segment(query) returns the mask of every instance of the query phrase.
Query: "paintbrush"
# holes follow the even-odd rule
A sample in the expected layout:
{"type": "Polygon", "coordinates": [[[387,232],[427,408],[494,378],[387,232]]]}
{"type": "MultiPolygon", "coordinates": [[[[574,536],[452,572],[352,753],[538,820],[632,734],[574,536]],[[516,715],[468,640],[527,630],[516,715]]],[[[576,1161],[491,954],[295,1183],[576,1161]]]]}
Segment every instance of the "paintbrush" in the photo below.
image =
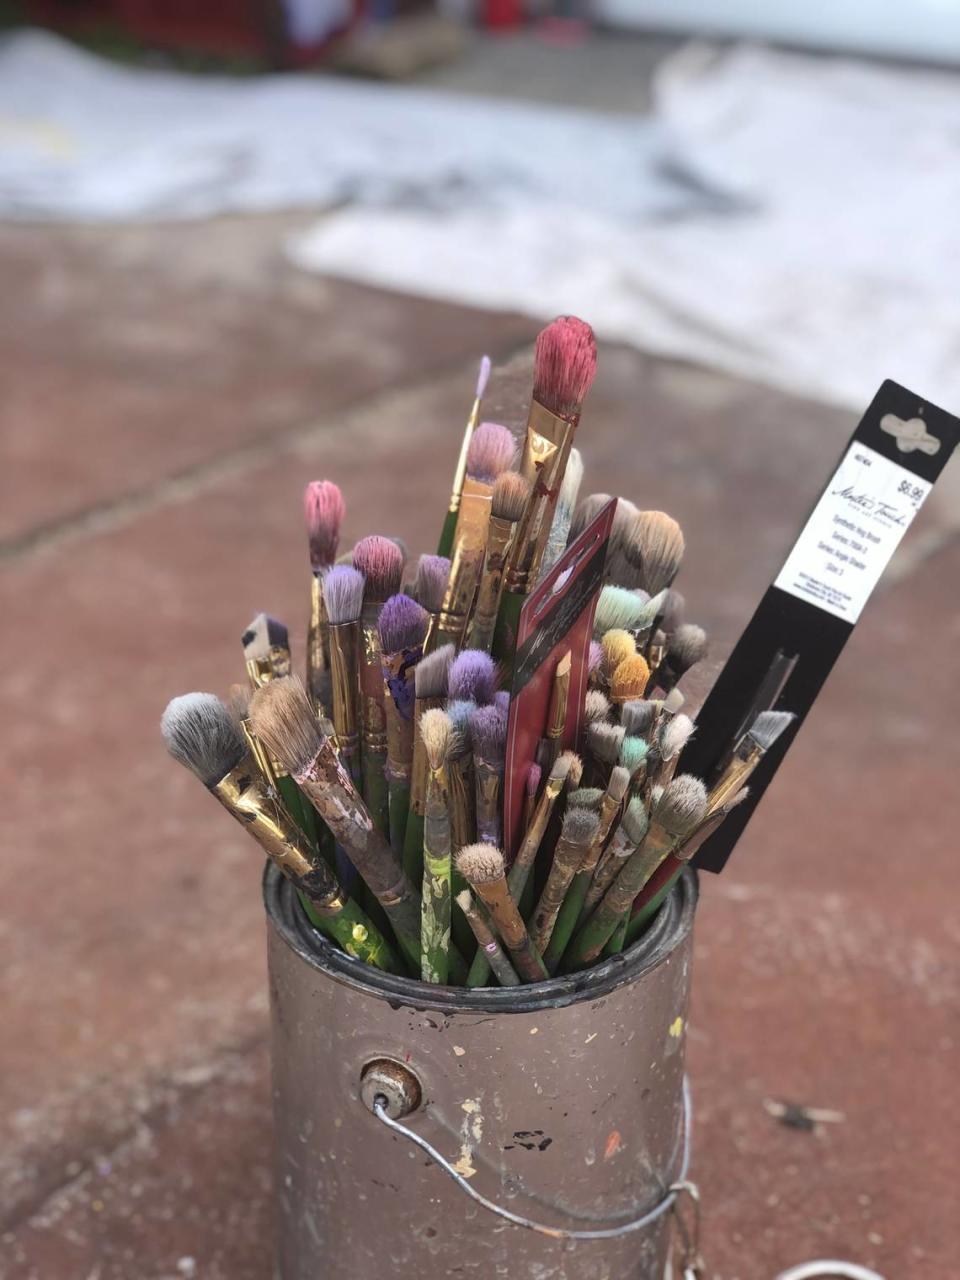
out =
{"type": "Polygon", "coordinates": [[[611,707],[609,701],[601,690],[587,690],[584,701],[583,716],[584,724],[599,722],[609,722],[611,707]]]}
{"type": "Polygon", "coordinates": [[[568,806],[586,808],[599,813],[600,805],[605,793],[604,788],[596,787],[580,787],[568,794],[567,800],[568,806]]]}
{"type": "Polygon", "coordinates": [[[253,731],[249,718],[249,705],[252,692],[249,685],[233,684],[230,688],[227,701],[228,710],[232,720],[240,730],[246,742],[248,751],[255,763],[271,795],[281,800],[273,765],[268,753],[253,731]]]}
{"type": "Polygon", "coordinates": [[[584,464],[579,450],[571,448],[557,500],[556,508],[545,549],[538,577],[538,582],[542,580],[563,554],[566,547],[576,505],[584,473],[584,464]]]}
{"type": "Polygon", "coordinates": [[[789,726],[796,718],[793,713],[773,710],[761,712],[735,749],[732,759],[710,790],[708,809],[711,813],[722,807],[730,798],[742,788],[765,755],[789,726]]]}
{"type": "Polygon", "coordinates": [[[646,835],[641,845],[629,858],[575,937],[563,967],[568,971],[584,967],[597,959],[618,927],[624,915],[630,911],[634,899],[660,863],[703,821],[707,811],[707,794],[701,781],[689,775],[681,775],[668,784],[655,801],[646,835]]]}
{"type": "Polygon", "coordinates": [[[373,535],[358,542],[353,552],[353,566],[365,579],[363,604],[361,612],[361,641],[359,676],[361,714],[363,797],[378,830],[385,837],[389,837],[389,799],[385,772],[387,752],[385,697],[381,650],[377,625],[380,608],[387,599],[398,592],[403,570],[403,552],[392,539],[373,535]]]}
{"type": "Polygon", "coordinates": [[[629,858],[634,854],[646,835],[649,824],[648,814],[641,797],[634,796],[629,800],[612,838],[606,848],[602,850],[582,904],[577,928],[583,925],[629,858]]]}
{"type": "Polygon", "coordinates": [[[598,493],[588,495],[580,500],[575,506],[567,536],[567,546],[572,545],[576,540],[593,522],[613,499],[609,494],[598,493]]]}
{"type": "Polygon", "coordinates": [[[419,559],[411,593],[421,606],[431,614],[439,614],[450,573],[450,562],[448,558],[438,555],[422,555],[419,559]]]}
{"type": "Polygon", "coordinates": [[[378,620],[378,633],[383,659],[383,677],[386,684],[385,706],[387,737],[387,760],[385,772],[388,781],[390,842],[395,853],[402,860],[410,800],[414,744],[415,669],[421,659],[429,615],[415,600],[401,593],[390,597],[381,608],[378,620]]]}
{"type": "Polygon", "coordinates": [[[798,655],[787,654],[778,648],[730,739],[730,748],[715,768],[714,775],[718,776],[730,763],[734,750],[741,742],[748,729],[755,721],[760,712],[773,709],[781,695],[798,662],[798,655]]]}
{"type": "Polygon", "coordinates": [[[344,894],[333,872],[321,861],[315,860],[292,820],[262,780],[247,748],[247,743],[220,700],[211,694],[192,693],[171,700],[164,713],[160,727],[170,754],[191,771],[258,843],[274,864],[296,886],[314,927],[335,940],[349,954],[389,972],[398,973],[403,970],[391,947],[359,906],[344,894]]]}
{"type": "Polygon", "coordinates": [[[461,491],[464,483],[468,453],[474,431],[478,424],[482,401],[491,371],[491,361],[485,354],[481,359],[474,400],[468,419],[456,467],[453,485],[449,504],[438,546],[438,555],[449,558],[453,545],[461,498],[461,491]]]}
{"type": "MultiPolygon", "coordinates": [[[[403,861],[404,869],[414,884],[422,879],[423,832],[428,764],[422,736],[415,732],[409,809],[405,834],[403,861]]],[[[448,645],[421,659],[414,670],[415,690],[415,722],[419,723],[421,717],[426,710],[442,708],[447,696],[449,669],[454,657],[454,646],[448,645]]]]}
{"type": "Polygon", "coordinates": [[[359,668],[362,641],[360,619],[364,589],[364,577],[350,566],[334,566],[327,574],[324,583],[324,606],[326,618],[326,635],[329,646],[330,699],[332,719],[340,752],[357,787],[361,785],[359,668]]]}
{"type": "Polygon", "coordinates": [[[529,936],[525,925],[507,885],[504,857],[501,850],[487,843],[468,845],[455,856],[456,866],[475,893],[484,903],[519,976],[523,982],[538,982],[546,979],[548,975],[542,960],[529,936]]]}
{"type": "Polygon", "coordinates": [[[451,555],[451,568],[440,612],[432,618],[426,646],[428,652],[447,641],[462,646],[483,568],[494,485],[497,478],[511,467],[516,455],[516,442],[508,428],[492,423],[482,423],[473,434],[468,452],[466,477],[464,481],[451,555]]]}
{"type": "Polygon", "coordinates": [[[455,749],[448,762],[448,772],[450,791],[450,805],[453,845],[455,850],[476,841],[476,804],[470,719],[477,706],[472,700],[452,700],[447,703],[446,710],[453,720],[457,735],[455,749]]]}
{"type": "Polygon", "coordinates": [[[639,653],[624,659],[614,670],[610,679],[609,696],[611,702],[617,707],[627,702],[643,698],[650,674],[647,662],[639,653]]]}
{"type": "Polygon", "coordinates": [[[612,631],[633,633],[644,625],[644,621],[649,615],[649,600],[644,600],[633,592],[615,585],[609,584],[602,588],[598,598],[594,621],[594,636],[602,640],[605,634],[612,631]]]}
{"type": "Polygon", "coordinates": [[[684,625],[686,605],[685,597],[677,590],[669,587],[665,594],[659,618],[658,623],[668,637],[672,637],[683,623],[684,625]]]}
{"type": "Polygon", "coordinates": [[[668,719],[663,725],[658,736],[657,749],[658,760],[656,770],[650,774],[652,785],[665,786],[672,778],[677,766],[680,755],[695,731],[694,722],[687,716],[681,713],[668,719]]]}
{"type": "Polygon", "coordinates": [[[531,484],[524,476],[512,471],[504,471],[494,483],[483,568],[467,633],[471,648],[489,651],[492,645],[501,595],[504,571],[517,524],[522,516],[530,497],[531,484]]]}
{"type": "Polygon", "coordinates": [[[631,735],[626,735],[622,741],[618,757],[618,764],[627,769],[630,775],[630,785],[631,789],[635,788],[646,774],[646,765],[649,749],[649,745],[643,737],[631,735]]]}
{"type": "Polygon", "coordinates": [[[472,746],[476,797],[476,823],[477,839],[495,845],[500,845],[502,832],[501,809],[501,796],[507,736],[507,715],[499,706],[478,706],[469,717],[472,746]]]}
{"type": "MultiPolygon", "coordinates": [[[[557,971],[564,953],[583,915],[586,896],[612,827],[620,818],[630,779],[628,770],[621,766],[614,766],[606,789],[601,795],[596,829],[588,849],[576,871],[564,896],[548,946],[543,953],[544,962],[551,975],[557,971]]],[[[572,807],[574,799],[572,795],[569,800],[572,807]]]]}
{"type": "Polygon", "coordinates": [[[536,805],[542,777],[542,768],[535,762],[531,762],[527,767],[524,796],[522,819],[522,830],[527,830],[532,820],[536,805]]]}
{"type": "Polygon", "coordinates": [[[671,856],[663,861],[634,901],[633,913],[628,923],[625,938],[625,945],[630,945],[641,935],[649,921],[654,917],[683,871],[705,842],[715,833],[729,813],[748,797],[750,788],[744,787],[719,809],[709,814],[673,852],[671,856]]]}
{"type": "Polygon", "coordinates": [[[291,674],[291,659],[288,628],[282,622],[265,613],[258,613],[245,630],[241,638],[247,672],[252,688],[256,688],[267,680],[291,674]]]}
{"type": "Polygon", "coordinates": [[[593,782],[604,784],[610,770],[616,763],[625,735],[623,726],[600,722],[595,722],[585,727],[583,735],[584,744],[591,761],[589,775],[593,782]]]}
{"type": "Polygon", "coordinates": [[[404,955],[419,974],[421,900],[355,789],[331,740],[323,735],[310,702],[300,682],[293,676],[263,685],[251,700],[251,720],[255,731],[275,757],[282,762],[317,809],[385,911],[404,955]]]}
{"type": "MultiPolygon", "coordinates": [[[[558,799],[566,787],[574,791],[579,785],[583,770],[581,759],[573,752],[564,752],[554,764],[538,800],[531,823],[527,826],[520,847],[509,872],[508,883],[513,900],[518,903],[522,900],[529,877],[558,799]]],[[[483,986],[490,971],[485,955],[479,950],[472,963],[468,979],[469,986],[483,986]]]]}
{"type": "MultiPolygon", "coordinates": [[[[501,986],[518,986],[520,980],[508,957],[501,947],[469,889],[465,889],[456,896],[456,902],[470,926],[478,945],[478,954],[483,955],[489,968],[493,972],[501,986]]],[[[480,986],[486,984],[487,974],[484,974],[479,983],[471,983],[469,974],[467,985],[480,986]]]]}
{"type": "Polygon", "coordinates": [[[345,512],[345,505],[339,486],[329,481],[312,481],[306,487],[304,493],[304,510],[312,575],[310,609],[306,648],[306,665],[307,687],[318,711],[328,715],[331,709],[330,658],[327,631],[327,618],[324,600],[324,577],[336,562],[341,527],[345,512]]]}
{"type": "Polygon", "coordinates": [[[654,731],[657,714],[657,709],[653,702],[644,699],[626,701],[620,708],[620,720],[628,735],[639,737],[649,740],[654,731]]]}
{"type": "Polygon", "coordinates": [[[588,857],[599,826],[599,815],[587,809],[568,808],[564,815],[547,880],[531,917],[530,934],[534,945],[547,962],[544,953],[550,943],[558,915],[565,896],[575,875],[588,857]]]}
{"type": "Polygon", "coordinates": [[[707,653],[708,641],[706,632],[700,627],[693,624],[681,624],[668,639],[665,656],[659,665],[650,664],[653,671],[647,693],[658,687],[666,693],[673,689],[686,672],[703,659],[707,653]]]}
{"type": "Polygon", "coordinates": [[[599,688],[603,681],[602,671],[603,651],[599,642],[591,640],[588,652],[588,688],[593,689],[599,688]]]}
{"type": "Polygon", "coordinates": [[[446,764],[454,744],[455,731],[452,719],[440,709],[425,711],[418,724],[428,761],[424,827],[421,944],[421,979],[426,982],[447,984],[451,929],[451,835],[446,764]]]}
{"type": "Polygon", "coordinates": [[[497,668],[495,661],[486,653],[478,650],[466,649],[458,655],[449,669],[448,687],[450,701],[471,701],[480,706],[489,705],[493,703],[496,690],[497,668]]]}
{"type": "Polygon", "coordinates": [[[537,761],[543,770],[549,770],[560,751],[567,718],[570,688],[572,661],[572,652],[568,649],[559,660],[554,672],[544,737],[540,741],[537,752],[537,761]]]}
{"type": "Polygon", "coordinates": [[[627,563],[637,571],[640,586],[652,596],[670,587],[681,565],[685,547],[683,534],[678,523],[666,513],[655,511],[641,511],[636,514],[624,532],[622,550],[627,563]]]}
{"type": "Polygon", "coordinates": [[[636,654],[636,645],[634,637],[631,632],[621,629],[613,629],[604,634],[600,642],[602,654],[602,673],[605,685],[608,687],[614,671],[622,662],[636,654]]]}
{"type": "Polygon", "coordinates": [[[532,484],[531,496],[519,522],[509,554],[493,650],[504,662],[511,662],[522,603],[537,581],[583,400],[595,376],[597,355],[592,329],[582,321],[570,316],[558,318],[543,330],[537,338],[534,356],[534,384],[520,471],[532,484]]]}

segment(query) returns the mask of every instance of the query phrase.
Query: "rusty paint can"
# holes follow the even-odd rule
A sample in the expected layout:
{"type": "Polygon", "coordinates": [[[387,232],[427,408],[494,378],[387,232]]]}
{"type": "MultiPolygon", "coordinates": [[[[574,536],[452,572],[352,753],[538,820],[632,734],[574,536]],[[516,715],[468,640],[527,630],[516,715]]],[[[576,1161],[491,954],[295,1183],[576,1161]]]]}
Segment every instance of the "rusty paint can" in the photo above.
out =
{"type": "Polygon", "coordinates": [[[440,988],[380,973],[335,950],[309,927],[287,882],[269,868],[264,879],[271,1000],[279,1280],[354,1280],[358,1276],[428,1280],[475,1276],[480,1280],[661,1280],[668,1265],[670,1214],[631,1234],[595,1239],[556,1238],[509,1223],[476,1201],[407,1136],[419,1135],[489,1202],[558,1232],[606,1231],[638,1219],[662,1200],[681,1171],[684,1126],[683,1069],[697,880],[687,872],[648,931],[629,951],[578,975],[520,988],[471,990],[440,988]],[[408,1132],[388,1128],[380,1117],[386,1109],[408,1132]]]}

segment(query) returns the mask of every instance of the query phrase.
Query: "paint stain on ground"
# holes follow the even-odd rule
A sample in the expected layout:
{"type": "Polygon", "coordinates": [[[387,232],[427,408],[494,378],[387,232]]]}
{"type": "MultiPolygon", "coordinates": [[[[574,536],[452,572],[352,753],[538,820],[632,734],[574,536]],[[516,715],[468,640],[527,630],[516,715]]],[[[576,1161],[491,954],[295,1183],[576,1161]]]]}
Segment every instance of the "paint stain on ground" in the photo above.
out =
{"type": "Polygon", "coordinates": [[[608,1135],[604,1150],[604,1160],[607,1161],[613,1158],[625,1148],[619,1131],[615,1130],[608,1135]]]}

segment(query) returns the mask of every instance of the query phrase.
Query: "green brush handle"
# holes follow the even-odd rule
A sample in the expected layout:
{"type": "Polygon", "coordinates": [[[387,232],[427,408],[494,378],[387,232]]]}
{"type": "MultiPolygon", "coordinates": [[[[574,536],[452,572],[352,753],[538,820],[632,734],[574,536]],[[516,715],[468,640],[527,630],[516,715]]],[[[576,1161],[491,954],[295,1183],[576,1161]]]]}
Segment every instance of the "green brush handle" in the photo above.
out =
{"type": "Polygon", "coordinates": [[[443,984],[448,982],[451,920],[451,861],[448,847],[445,855],[433,856],[425,848],[422,890],[421,977],[424,982],[443,984]]]}
{"type": "Polygon", "coordinates": [[[574,933],[592,876],[592,871],[577,871],[561,905],[548,946],[542,958],[551,976],[556,973],[564,953],[574,933]]]}
{"type": "MultiPolygon", "coordinates": [[[[511,896],[518,905],[521,915],[526,921],[529,910],[525,913],[519,905],[525,896],[529,899],[528,908],[533,909],[533,881],[531,877],[532,864],[519,865],[515,862],[506,876],[511,896]],[[524,895],[528,888],[529,894],[524,895]]],[[[467,986],[474,987],[487,985],[491,970],[489,962],[482,949],[478,949],[473,959],[467,978],[467,986]]]]}
{"type": "Polygon", "coordinates": [[[386,750],[369,749],[365,746],[362,759],[362,774],[363,778],[362,795],[376,828],[385,839],[389,840],[390,819],[389,800],[389,790],[385,774],[386,750]]]}
{"type": "Polygon", "coordinates": [[[604,949],[603,954],[604,958],[619,954],[624,950],[625,938],[629,921],[629,913],[625,913],[604,949]]]}
{"type": "Polygon", "coordinates": [[[410,800],[410,784],[409,779],[404,780],[390,779],[388,783],[388,800],[390,843],[399,861],[403,863],[406,830],[408,823],[410,800]]]}
{"type": "Polygon", "coordinates": [[[402,858],[403,868],[412,883],[417,884],[421,882],[423,875],[423,847],[424,817],[411,808],[407,820],[402,858]]]}
{"type": "Polygon", "coordinates": [[[635,915],[631,917],[627,925],[626,938],[626,945],[630,945],[640,937],[657,913],[683,872],[682,865],[657,894],[635,915]]]}
{"type": "Polygon", "coordinates": [[[439,541],[437,555],[449,558],[451,553],[458,519],[458,511],[448,511],[444,520],[441,535],[439,541]]]}
{"type": "Polygon", "coordinates": [[[466,959],[468,964],[475,958],[477,945],[476,938],[456,899],[457,895],[469,886],[454,864],[451,873],[452,894],[453,898],[451,912],[451,926],[453,940],[459,950],[466,959]]]}
{"type": "Polygon", "coordinates": [[[527,599],[527,595],[504,590],[501,597],[491,652],[501,665],[503,687],[509,688],[512,679],[513,667],[521,611],[527,599]]]}
{"type": "Polygon", "coordinates": [[[354,901],[347,899],[340,910],[332,914],[325,913],[317,909],[302,891],[298,891],[301,903],[312,925],[320,932],[336,941],[346,953],[388,973],[401,975],[405,972],[404,967],[389,944],[370,919],[354,901]]]}

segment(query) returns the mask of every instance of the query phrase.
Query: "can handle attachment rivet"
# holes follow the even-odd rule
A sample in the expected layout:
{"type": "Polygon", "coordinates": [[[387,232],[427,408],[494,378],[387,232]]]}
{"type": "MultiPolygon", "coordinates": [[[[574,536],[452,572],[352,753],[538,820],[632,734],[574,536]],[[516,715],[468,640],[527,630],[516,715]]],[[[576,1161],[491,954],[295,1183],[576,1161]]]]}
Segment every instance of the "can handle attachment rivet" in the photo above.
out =
{"type": "Polygon", "coordinates": [[[407,1067],[391,1059],[382,1058],[369,1061],[362,1068],[360,1082],[360,1098],[370,1112],[376,1115],[378,1100],[382,1100],[383,1109],[391,1119],[398,1120],[417,1110],[421,1104],[422,1092],[420,1083],[415,1074],[407,1067]]]}

